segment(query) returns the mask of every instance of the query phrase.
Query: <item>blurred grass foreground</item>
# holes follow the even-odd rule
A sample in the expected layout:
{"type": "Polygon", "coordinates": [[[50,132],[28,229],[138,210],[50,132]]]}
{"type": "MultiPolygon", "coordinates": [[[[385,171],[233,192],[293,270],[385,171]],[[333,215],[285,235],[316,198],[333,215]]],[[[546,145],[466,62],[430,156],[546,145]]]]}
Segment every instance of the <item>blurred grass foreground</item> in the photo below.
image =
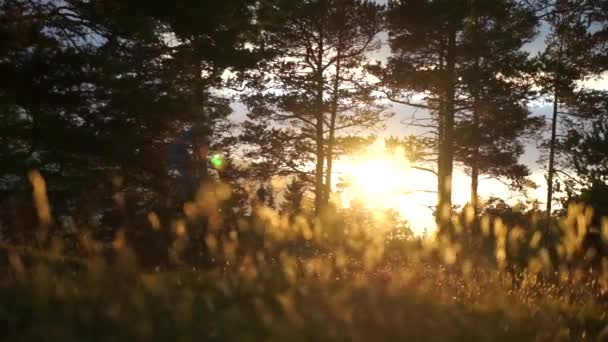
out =
{"type": "Polygon", "coordinates": [[[36,218],[26,217],[1,225],[0,340],[93,341],[97,340],[232,341],[608,341],[607,316],[608,260],[602,247],[608,240],[608,220],[595,217],[592,210],[581,205],[571,205],[566,217],[549,225],[532,212],[522,214],[517,224],[499,216],[475,215],[468,207],[452,218],[450,227],[436,236],[414,237],[405,224],[387,213],[367,212],[360,208],[332,208],[317,218],[307,207],[285,210],[274,209],[259,203],[252,203],[250,213],[237,215],[221,208],[230,198],[230,188],[218,183],[201,187],[194,201],[184,204],[182,214],[172,218],[155,212],[141,213],[129,221],[125,220],[109,239],[92,227],[66,227],[66,223],[52,217],[41,175],[31,173],[36,218]],[[35,228],[29,231],[23,221],[35,222],[35,228]]]}

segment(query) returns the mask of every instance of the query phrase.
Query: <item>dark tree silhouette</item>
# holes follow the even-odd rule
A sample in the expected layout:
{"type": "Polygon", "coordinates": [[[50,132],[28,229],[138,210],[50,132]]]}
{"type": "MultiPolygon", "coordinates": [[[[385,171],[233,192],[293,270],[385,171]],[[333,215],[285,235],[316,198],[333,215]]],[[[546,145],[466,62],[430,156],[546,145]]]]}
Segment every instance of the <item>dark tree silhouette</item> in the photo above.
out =
{"type": "Polygon", "coordinates": [[[427,162],[433,158],[437,165],[437,171],[424,166],[438,176],[438,217],[440,222],[448,218],[451,207],[451,180],[454,161],[461,161],[472,170],[472,201],[476,202],[479,173],[520,179],[527,174],[526,168],[516,163],[523,150],[520,138],[533,123],[525,104],[530,88],[529,82],[521,83],[531,68],[527,62],[527,55],[519,49],[534,37],[537,21],[533,13],[514,1],[391,1],[389,5],[389,41],[393,52],[386,67],[375,70],[383,80],[386,95],[394,102],[430,111],[431,117],[415,120],[410,124],[430,130],[418,138],[409,137],[406,143],[415,149],[414,155],[427,162]],[[506,163],[513,167],[505,168],[506,163]]]}
{"type": "Polygon", "coordinates": [[[320,0],[316,1],[303,1],[286,9],[286,17],[280,30],[268,35],[266,42],[268,48],[279,52],[275,59],[259,70],[257,83],[249,83],[255,94],[247,96],[245,101],[249,108],[248,121],[244,123],[243,141],[246,145],[247,155],[254,165],[257,177],[266,178],[275,175],[296,175],[303,180],[313,184],[316,211],[320,210],[328,200],[331,189],[332,164],[345,132],[378,126],[386,115],[382,106],[377,103],[364,68],[366,53],[377,49],[376,36],[382,29],[382,7],[369,1],[349,0],[320,0]]]}
{"type": "Polygon", "coordinates": [[[260,24],[253,19],[261,9],[255,1],[223,1],[211,5],[193,1],[183,1],[171,4],[159,2],[144,3],[140,1],[46,2],[13,0],[0,3],[0,69],[3,76],[0,81],[0,190],[4,201],[15,201],[29,192],[27,176],[29,170],[38,169],[46,179],[53,213],[58,216],[71,216],[87,227],[99,224],[93,218],[101,214],[105,223],[115,228],[135,221],[133,217],[143,210],[169,208],[181,211],[181,202],[191,197],[201,181],[207,180],[207,152],[225,148],[217,145],[229,130],[230,99],[217,90],[226,86],[225,70],[236,72],[255,65],[264,56],[258,43],[260,24]]]}
{"type": "Polygon", "coordinates": [[[504,177],[510,180],[513,186],[521,188],[530,170],[525,166],[517,161],[524,151],[522,138],[538,131],[542,122],[539,118],[533,118],[527,107],[527,101],[533,94],[531,90],[533,84],[529,80],[533,69],[526,52],[521,51],[522,46],[536,36],[535,30],[538,23],[532,11],[509,1],[496,1],[492,2],[472,1],[463,37],[466,48],[463,58],[462,84],[466,92],[458,101],[462,103],[461,107],[468,107],[458,114],[456,129],[456,146],[455,159],[462,162],[469,170],[471,178],[471,204],[476,211],[478,204],[479,177],[484,174],[496,178],[504,177]]]}
{"type": "Polygon", "coordinates": [[[551,120],[551,128],[549,141],[545,146],[548,151],[548,159],[546,213],[547,223],[552,213],[553,195],[555,188],[554,179],[556,171],[556,160],[560,158],[557,151],[560,114],[567,114],[567,108],[563,106],[564,102],[575,93],[576,82],[584,79],[591,71],[590,67],[592,44],[593,40],[589,31],[589,22],[586,15],[587,4],[583,1],[557,0],[553,1],[545,1],[548,10],[544,17],[552,30],[546,40],[546,49],[538,56],[540,75],[537,82],[545,94],[553,98],[553,110],[551,120]]]}

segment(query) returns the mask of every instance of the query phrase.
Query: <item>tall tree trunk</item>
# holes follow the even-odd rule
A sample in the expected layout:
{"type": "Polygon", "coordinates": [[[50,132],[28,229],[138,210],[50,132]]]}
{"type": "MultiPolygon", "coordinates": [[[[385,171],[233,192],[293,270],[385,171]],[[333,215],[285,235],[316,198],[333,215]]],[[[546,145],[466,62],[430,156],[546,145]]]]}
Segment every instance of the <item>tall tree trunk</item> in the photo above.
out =
{"type": "Polygon", "coordinates": [[[478,105],[478,95],[476,90],[476,94],[474,94],[473,105],[473,124],[474,144],[471,159],[471,197],[470,202],[476,217],[478,212],[479,204],[479,194],[478,196],[479,179],[480,139],[481,134],[480,129],[480,121],[478,105]]]}
{"type": "Polygon", "coordinates": [[[477,215],[479,206],[479,197],[478,193],[479,177],[479,169],[477,163],[478,154],[473,156],[473,161],[471,167],[471,205],[474,211],[475,215],[477,215]]]}
{"type": "Polygon", "coordinates": [[[324,114],[323,101],[324,89],[323,66],[324,44],[324,26],[325,0],[320,0],[321,16],[319,19],[319,36],[317,57],[316,84],[317,89],[316,98],[316,162],[315,179],[315,213],[319,214],[323,204],[323,173],[325,157],[324,156],[324,114]]]}
{"type": "Polygon", "coordinates": [[[549,149],[549,160],[547,180],[547,194],[546,213],[547,227],[550,223],[552,209],[553,191],[553,179],[555,171],[554,162],[555,164],[555,152],[557,136],[557,125],[559,105],[558,94],[558,83],[556,80],[554,87],[554,97],[553,110],[551,132],[551,137],[549,149]]]}
{"type": "Polygon", "coordinates": [[[456,30],[452,29],[449,36],[446,54],[446,65],[445,96],[439,120],[439,140],[438,163],[438,221],[440,232],[445,230],[450,219],[452,203],[451,199],[453,163],[454,153],[454,132],[455,86],[454,82],[455,70],[456,30]]]}
{"type": "MultiPolygon", "coordinates": [[[[207,159],[209,154],[210,136],[211,135],[204,109],[205,99],[205,85],[202,78],[202,57],[197,54],[195,56],[193,72],[193,108],[195,115],[195,120],[192,128],[193,132],[193,168],[194,184],[190,184],[190,188],[186,190],[187,194],[187,200],[193,200],[202,186],[209,181],[209,172],[207,163],[207,159]]],[[[204,245],[205,247],[204,237],[209,225],[209,220],[207,216],[202,216],[199,221],[198,228],[191,231],[189,237],[191,241],[185,253],[190,262],[201,262],[202,258],[205,254],[204,245]]]]}
{"type": "Polygon", "coordinates": [[[473,119],[473,149],[471,157],[471,195],[470,202],[476,216],[477,215],[479,204],[478,188],[479,184],[479,172],[480,150],[480,141],[481,137],[480,126],[480,118],[478,98],[478,89],[475,89],[473,96],[473,109],[472,113],[473,119]]]}
{"type": "Polygon", "coordinates": [[[561,58],[564,47],[563,38],[560,37],[559,45],[559,49],[553,83],[553,90],[554,94],[551,135],[549,150],[549,160],[547,180],[547,187],[546,220],[547,229],[548,227],[549,229],[552,211],[553,191],[553,180],[555,172],[555,153],[557,138],[557,126],[558,120],[560,88],[561,58]]]}
{"type": "Polygon", "coordinates": [[[479,31],[479,18],[476,11],[477,3],[473,0],[471,10],[471,15],[474,21],[473,44],[473,48],[476,52],[474,67],[474,72],[475,76],[474,80],[472,97],[473,101],[472,120],[473,118],[473,149],[471,159],[471,197],[470,201],[475,217],[477,217],[479,202],[478,190],[479,182],[479,165],[481,136],[480,127],[479,99],[480,93],[480,54],[479,45],[480,40],[478,35],[479,31]]]}
{"type": "Polygon", "coordinates": [[[338,109],[339,92],[341,65],[340,51],[338,51],[338,54],[336,58],[336,66],[335,77],[333,87],[333,94],[329,132],[328,144],[326,157],[327,161],[325,178],[324,205],[328,205],[332,189],[331,181],[333,161],[333,150],[335,143],[335,128],[338,109]]]}
{"type": "Polygon", "coordinates": [[[204,117],[204,110],[203,106],[205,98],[204,95],[205,85],[202,79],[202,56],[195,54],[193,63],[192,88],[193,88],[192,109],[195,114],[195,120],[192,128],[193,132],[193,166],[194,185],[193,183],[188,197],[192,197],[196,192],[201,184],[208,180],[209,172],[207,168],[207,160],[209,145],[209,130],[206,126],[207,122],[204,117]]]}

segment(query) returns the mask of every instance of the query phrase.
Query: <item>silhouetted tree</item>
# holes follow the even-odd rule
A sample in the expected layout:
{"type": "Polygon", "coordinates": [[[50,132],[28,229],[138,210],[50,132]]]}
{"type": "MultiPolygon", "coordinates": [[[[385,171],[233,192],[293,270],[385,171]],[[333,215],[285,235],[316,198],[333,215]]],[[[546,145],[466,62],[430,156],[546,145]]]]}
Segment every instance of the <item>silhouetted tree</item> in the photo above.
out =
{"type": "Polygon", "coordinates": [[[466,93],[458,100],[462,107],[468,107],[457,114],[455,159],[463,163],[468,168],[471,179],[471,204],[476,211],[478,204],[479,177],[484,174],[496,178],[506,177],[514,187],[522,188],[529,171],[527,167],[517,161],[524,151],[522,138],[538,131],[542,122],[539,118],[532,117],[527,107],[528,100],[533,94],[531,90],[533,83],[529,81],[533,68],[528,59],[528,53],[522,51],[522,46],[533,39],[538,22],[532,11],[511,1],[491,1],[470,1],[470,14],[467,18],[463,34],[463,43],[466,47],[463,57],[463,69],[461,82],[466,93]]]}
{"type": "Polygon", "coordinates": [[[568,107],[569,111],[572,115],[565,122],[566,132],[559,147],[565,161],[564,166],[573,170],[581,182],[593,183],[593,181],[608,182],[608,93],[604,91],[579,91],[568,107]]]}
{"type": "Polygon", "coordinates": [[[567,107],[563,106],[567,99],[572,97],[575,91],[577,81],[583,80],[590,72],[591,52],[593,40],[589,31],[589,21],[586,14],[587,5],[585,1],[556,0],[552,1],[543,1],[548,9],[544,17],[551,30],[546,39],[546,48],[539,57],[540,76],[538,82],[544,93],[551,97],[553,102],[553,109],[551,121],[551,132],[549,142],[545,145],[548,150],[547,193],[546,207],[547,223],[552,213],[553,195],[555,186],[554,181],[556,170],[556,160],[559,156],[557,151],[560,114],[568,114],[567,107]]]}
{"type": "Polygon", "coordinates": [[[376,35],[382,30],[381,19],[382,7],[369,1],[349,0],[313,0],[300,2],[288,9],[286,19],[281,29],[269,35],[266,43],[269,48],[280,52],[276,59],[260,70],[258,82],[252,86],[256,93],[246,97],[246,103],[249,109],[248,120],[244,125],[243,141],[248,149],[246,155],[255,163],[258,177],[269,177],[273,175],[296,175],[303,180],[314,184],[315,206],[317,212],[327,202],[330,189],[331,166],[340,141],[338,132],[360,128],[376,127],[383,118],[383,107],[377,104],[364,69],[366,53],[377,48],[375,41],[376,35]],[[309,170],[314,165],[314,172],[309,170]]]}
{"type": "Polygon", "coordinates": [[[495,173],[500,169],[501,175],[523,175],[526,170],[521,166],[508,171],[500,167],[515,160],[522,153],[521,142],[516,141],[530,122],[524,103],[528,85],[515,85],[527,69],[526,54],[520,51],[521,46],[534,37],[536,20],[532,13],[513,1],[390,1],[388,19],[389,41],[392,51],[386,68],[375,69],[383,83],[386,96],[394,102],[431,112],[429,117],[420,120],[415,119],[409,124],[428,130],[420,138],[408,137],[407,143],[416,149],[415,155],[427,161],[434,159],[438,168],[421,167],[436,174],[438,179],[438,217],[440,225],[447,220],[451,207],[451,180],[454,160],[460,160],[473,169],[472,194],[476,198],[477,179],[480,172],[495,173]],[[503,130],[494,121],[510,125],[503,130]],[[504,154],[496,155],[497,150],[504,154]]]}
{"type": "Polygon", "coordinates": [[[287,185],[284,191],[283,197],[283,201],[281,207],[281,212],[286,213],[291,215],[298,214],[302,207],[303,201],[305,194],[305,183],[297,178],[293,178],[287,185]]]}
{"type": "Polygon", "coordinates": [[[464,27],[464,19],[468,14],[466,1],[389,1],[388,20],[389,42],[393,53],[389,60],[385,73],[382,77],[387,87],[389,98],[394,101],[431,111],[436,125],[436,144],[434,148],[437,154],[438,204],[439,220],[444,221],[449,215],[451,204],[451,182],[454,154],[454,135],[456,106],[458,71],[458,52],[462,44],[458,37],[464,27]],[[417,101],[413,95],[423,93],[423,101],[417,101]]]}
{"type": "Polygon", "coordinates": [[[229,141],[222,139],[229,130],[230,99],[219,91],[227,86],[225,70],[237,72],[250,67],[265,56],[258,41],[262,6],[256,1],[236,0],[205,4],[193,0],[174,3],[130,1],[67,2],[10,0],[0,3],[0,72],[0,190],[5,198],[18,198],[29,191],[26,175],[30,169],[39,169],[45,178],[53,213],[61,217],[73,216],[85,226],[107,225],[114,228],[134,224],[145,210],[181,210],[181,201],[192,197],[200,181],[208,179],[207,151],[223,150],[229,141]],[[179,182],[188,184],[178,189],[179,182]]]}

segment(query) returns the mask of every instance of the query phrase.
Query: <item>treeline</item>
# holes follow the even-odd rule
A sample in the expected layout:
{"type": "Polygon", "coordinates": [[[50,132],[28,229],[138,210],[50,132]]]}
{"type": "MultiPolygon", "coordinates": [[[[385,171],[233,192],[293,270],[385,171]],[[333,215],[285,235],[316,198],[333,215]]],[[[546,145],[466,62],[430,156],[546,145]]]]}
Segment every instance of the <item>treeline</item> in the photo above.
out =
{"type": "Polygon", "coordinates": [[[464,166],[471,177],[471,208],[479,214],[478,185],[482,175],[503,179],[516,189],[526,187],[530,169],[519,162],[527,141],[536,141],[546,152],[548,192],[545,212],[548,220],[553,213],[554,191],[566,192],[566,202],[582,200],[597,207],[598,215],[608,213],[608,97],[605,92],[586,88],[583,82],[608,70],[608,3],[600,0],[392,0],[385,5],[365,0],[331,0],[115,1],[81,1],[4,0],[0,5],[0,195],[2,239],[28,241],[27,230],[43,221],[32,197],[32,185],[43,184],[55,221],[49,225],[107,229],[111,239],[117,226],[135,225],[143,216],[150,225],[178,215],[187,215],[186,202],[206,196],[198,186],[219,180],[231,186],[232,195],[218,212],[232,217],[247,216],[256,202],[274,203],[270,180],[278,175],[291,181],[281,205],[284,211],[297,210],[310,191],[312,212],[318,214],[331,203],[333,164],[336,159],[356,152],[376,138],[360,132],[373,132],[392,116],[391,102],[427,110],[429,115],[409,123],[422,128],[422,135],[387,140],[388,147],[403,146],[410,160],[438,177],[437,215],[440,228],[446,226],[452,213],[451,177],[455,166],[464,166]],[[531,114],[531,102],[552,101],[552,120],[531,114]],[[523,49],[548,30],[543,50],[534,56],[523,49]],[[235,102],[245,105],[247,116],[242,123],[230,118],[235,102]],[[389,50],[388,57],[380,62],[374,57],[389,50]]]}

